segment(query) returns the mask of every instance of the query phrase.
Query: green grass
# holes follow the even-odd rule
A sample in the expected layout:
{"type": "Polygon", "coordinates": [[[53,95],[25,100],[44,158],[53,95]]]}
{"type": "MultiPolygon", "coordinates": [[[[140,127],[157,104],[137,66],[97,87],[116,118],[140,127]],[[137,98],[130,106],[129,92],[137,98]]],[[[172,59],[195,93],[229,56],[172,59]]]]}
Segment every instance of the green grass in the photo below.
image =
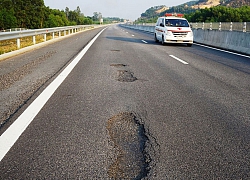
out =
{"type": "MultiPolygon", "coordinates": [[[[11,40],[8,40],[0,41],[0,55],[6,53],[17,50],[17,40],[15,39],[11,40]]],[[[21,38],[20,41],[21,48],[22,48],[34,45],[33,44],[33,42],[32,37],[23,37],[25,38],[21,38]]],[[[37,35],[36,38],[36,44],[38,44],[42,42],[44,42],[44,36],[42,35],[37,35]]],[[[48,41],[52,39],[52,34],[48,33],[50,34],[46,34],[46,41],[48,41]]],[[[59,35],[59,33],[55,33],[55,37],[56,39],[59,35]]],[[[64,32],[61,32],[61,36],[64,36],[64,32]]]]}

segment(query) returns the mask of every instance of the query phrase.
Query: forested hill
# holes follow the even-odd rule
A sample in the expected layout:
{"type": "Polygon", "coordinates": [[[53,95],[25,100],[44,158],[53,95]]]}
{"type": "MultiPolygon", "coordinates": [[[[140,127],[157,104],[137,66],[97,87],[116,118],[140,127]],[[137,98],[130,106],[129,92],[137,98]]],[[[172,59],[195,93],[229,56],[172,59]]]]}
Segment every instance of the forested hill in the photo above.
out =
{"type": "Polygon", "coordinates": [[[199,9],[197,8],[203,9],[207,7],[208,8],[220,5],[223,6],[232,7],[236,8],[237,7],[248,6],[250,5],[250,1],[248,0],[200,0],[192,7],[195,9],[199,9]]]}
{"type": "Polygon", "coordinates": [[[225,1],[221,1],[221,5],[225,6],[234,7],[238,7],[245,6],[247,6],[245,5],[250,6],[250,1],[248,0],[223,0],[225,1]]]}
{"type": "Polygon", "coordinates": [[[197,4],[198,1],[197,0],[191,1],[190,1],[184,4],[178,5],[179,6],[168,7],[164,5],[156,6],[152,7],[148,9],[143,13],[141,14],[141,18],[143,18],[148,19],[153,18],[164,15],[165,13],[172,12],[170,13],[175,12],[180,13],[178,12],[185,13],[190,13],[194,11],[194,9],[192,7],[197,4]]]}
{"type": "Polygon", "coordinates": [[[163,5],[162,6],[158,6],[152,7],[146,10],[144,14],[143,12],[140,19],[145,19],[148,21],[155,21],[155,18],[161,16],[162,16],[166,13],[174,13],[172,12],[178,13],[189,14],[201,9],[219,6],[232,7],[234,8],[239,7],[246,6],[250,6],[250,1],[248,0],[193,0],[195,1],[190,1],[180,5],[171,7],[167,7],[163,5]],[[161,10],[164,9],[164,11],[161,10]]]}

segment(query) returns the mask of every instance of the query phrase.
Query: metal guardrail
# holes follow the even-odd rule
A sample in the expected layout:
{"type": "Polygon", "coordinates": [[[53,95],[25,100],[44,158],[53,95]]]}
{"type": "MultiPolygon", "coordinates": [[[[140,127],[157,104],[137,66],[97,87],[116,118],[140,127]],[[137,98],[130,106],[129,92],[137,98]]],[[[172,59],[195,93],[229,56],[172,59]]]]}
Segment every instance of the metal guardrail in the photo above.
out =
{"type": "Polygon", "coordinates": [[[233,31],[250,32],[250,22],[229,22],[231,23],[225,22],[218,22],[214,23],[210,22],[212,23],[189,23],[191,24],[193,28],[197,29],[201,29],[218,30],[233,31]]]}
{"type": "Polygon", "coordinates": [[[46,35],[50,33],[52,34],[52,39],[56,38],[55,37],[55,33],[58,33],[59,38],[61,36],[61,32],[64,32],[64,36],[67,35],[81,31],[85,29],[94,28],[95,25],[80,25],[78,26],[71,26],[52,28],[39,29],[31,30],[27,30],[8,32],[0,32],[0,41],[16,39],[17,41],[17,47],[19,50],[21,46],[20,41],[21,43],[20,39],[24,37],[33,37],[33,44],[36,44],[36,36],[39,35],[43,35],[44,37],[44,41],[46,41],[46,35]]]}
{"type": "MultiPolygon", "coordinates": [[[[223,22],[205,23],[204,22],[198,23],[190,22],[190,23],[194,29],[201,29],[218,30],[223,31],[221,30],[230,31],[237,31],[246,32],[250,32],[250,22],[223,22]]],[[[150,26],[155,26],[155,23],[145,23],[141,24],[133,24],[133,25],[150,26]]]]}
{"type": "Polygon", "coordinates": [[[10,29],[4,29],[0,31],[1,32],[6,32],[19,31],[28,30],[25,28],[14,28],[10,29]]]}

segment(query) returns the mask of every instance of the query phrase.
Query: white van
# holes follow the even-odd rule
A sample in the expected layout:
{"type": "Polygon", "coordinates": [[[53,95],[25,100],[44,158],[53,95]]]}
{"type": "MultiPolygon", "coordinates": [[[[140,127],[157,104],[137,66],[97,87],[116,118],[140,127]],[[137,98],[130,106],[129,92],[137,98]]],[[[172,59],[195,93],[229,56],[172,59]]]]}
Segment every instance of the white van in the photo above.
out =
{"type": "Polygon", "coordinates": [[[169,43],[183,43],[187,44],[187,46],[191,47],[193,43],[193,33],[189,23],[185,18],[182,18],[182,14],[166,14],[165,17],[159,17],[155,26],[155,41],[158,42],[160,41],[162,44],[169,43]]]}

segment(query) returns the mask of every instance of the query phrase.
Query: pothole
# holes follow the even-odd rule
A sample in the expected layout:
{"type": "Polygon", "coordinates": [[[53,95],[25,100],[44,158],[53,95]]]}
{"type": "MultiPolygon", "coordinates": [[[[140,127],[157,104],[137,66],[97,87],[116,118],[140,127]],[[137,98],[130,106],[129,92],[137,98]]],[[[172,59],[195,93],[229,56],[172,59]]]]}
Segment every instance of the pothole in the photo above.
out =
{"type": "Polygon", "coordinates": [[[114,52],[119,52],[121,50],[115,49],[110,50],[114,52]]]}
{"type": "Polygon", "coordinates": [[[122,64],[110,64],[110,66],[119,68],[122,67],[126,67],[128,65],[122,64]]]}
{"type": "Polygon", "coordinates": [[[145,134],[145,130],[143,124],[141,124],[137,118],[133,113],[129,112],[123,112],[109,119],[107,123],[107,127],[110,137],[113,142],[116,149],[117,149],[117,153],[116,160],[109,166],[108,170],[108,174],[111,179],[141,179],[147,176],[149,169],[150,157],[145,151],[145,145],[149,138],[145,134]]]}
{"type": "Polygon", "coordinates": [[[133,82],[137,80],[136,76],[135,78],[132,72],[127,70],[118,70],[117,79],[118,81],[123,82],[133,82]]]}

